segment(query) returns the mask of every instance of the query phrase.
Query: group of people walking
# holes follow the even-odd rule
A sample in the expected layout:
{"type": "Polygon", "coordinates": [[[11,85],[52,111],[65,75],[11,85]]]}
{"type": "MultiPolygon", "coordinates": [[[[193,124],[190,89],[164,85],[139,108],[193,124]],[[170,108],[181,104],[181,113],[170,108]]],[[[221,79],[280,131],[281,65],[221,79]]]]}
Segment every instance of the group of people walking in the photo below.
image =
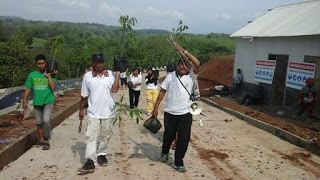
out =
{"type": "Polygon", "coordinates": [[[120,86],[119,82],[121,79],[121,88],[124,89],[128,84],[129,92],[130,109],[138,107],[142,82],[146,84],[147,92],[147,115],[157,117],[159,106],[167,91],[168,92],[164,117],[164,130],[163,143],[160,157],[163,162],[168,162],[168,154],[172,143],[178,135],[176,144],[174,168],[179,172],[186,172],[183,160],[189,144],[191,131],[192,117],[188,109],[189,104],[191,104],[191,100],[190,96],[193,92],[193,88],[196,81],[196,75],[199,71],[200,63],[196,58],[181,47],[177,45],[176,49],[184,53],[190,60],[194,67],[193,70],[180,60],[178,63],[176,71],[169,73],[166,77],[160,88],[160,94],[158,91],[158,80],[154,71],[150,68],[146,71],[148,73],[143,82],[141,73],[139,68],[134,68],[129,78],[129,83],[125,82],[128,70],[120,74],[119,70],[115,72],[103,70],[104,64],[104,58],[102,54],[96,54],[92,55],[92,63],[94,67],[93,71],[84,75],[81,92],[81,100],[79,114],[79,119],[83,120],[84,115],[82,110],[84,107],[86,99],[88,99],[88,123],[86,135],[87,139],[87,144],[85,156],[87,162],[78,171],[86,173],[93,172],[97,163],[101,166],[107,165],[108,161],[106,157],[107,151],[107,145],[112,134],[112,129],[111,124],[112,120],[115,116],[113,93],[118,92],[120,86]]]}
{"type": "MultiPolygon", "coordinates": [[[[200,63],[198,59],[177,44],[176,50],[182,52],[190,61],[193,65],[193,70],[180,60],[175,71],[168,73],[158,92],[158,80],[154,71],[150,67],[147,71],[147,75],[143,81],[139,68],[134,68],[127,84],[126,80],[128,69],[124,72],[106,70],[104,62],[106,57],[101,53],[93,54],[91,58],[92,69],[87,71],[82,78],[81,98],[79,110],[79,120],[82,121],[86,113],[82,110],[87,106],[87,117],[86,144],[85,157],[86,161],[82,167],[78,169],[80,172],[87,173],[94,172],[96,165],[105,166],[109,163],[106,156],[108,153],[108,143],[113,134],[112,127],[112,122],[116,115],[115,103],[113,95],[119,91],[120,83],[123,90],[128,84],[129,90],[130,108],[137,108],[138,106],[142,82],[146,84],[147,94],[147,115],[156,117],[158,116],[159,106],[166,93],[167,95],[164,117],[164,129],[163,142],[160,157],[164,163],[168,161],[170,147],[176,136],[178,136],[176,144],[174,168],[179,172],[186,172],[183,159],[187,150],[190,138],[192,121],[192,116],[188,109],[188,105],[192,103],[190,94],[193,94],[193,89],[199,69],[200,63]]],[[[53,109],[55,102],[55,97],[53,91],[55,89],[57,81],[56,75],[57,71],[47,73],[46,68],[46,57],[43,55],[38,55],[35,59],[37,70],[29,74],[25,84],[25,92],[23,100],[23,107],[27,110],[29,93],[33,90],[33,103],[35,111],[37,128],[39,136],[39,142],[35,145],[45,150],[50,149],[51,119],[53,109]]]]}
{"type": "Polygon", "coordinates": [[[139,103],[140,94],[142,82],[146,84],[147,94],[147,100],[146,98],[147,104],[147,115],[151,115],[152,108],[156,101],[158,94],[158,79],[155,72],[154,72],[152,68],[148,68],[147,71],[147,76],[146,76],[144,81],[141,79],[143,79],[139,68],[134,68],[131,75],[129,75],[129,82],[127,82],[127,80],[128,68],[125,72],[121,73],[121,89],[125,89],[129,88],[129,96],[130,108],[137,108],[139,103]]]}

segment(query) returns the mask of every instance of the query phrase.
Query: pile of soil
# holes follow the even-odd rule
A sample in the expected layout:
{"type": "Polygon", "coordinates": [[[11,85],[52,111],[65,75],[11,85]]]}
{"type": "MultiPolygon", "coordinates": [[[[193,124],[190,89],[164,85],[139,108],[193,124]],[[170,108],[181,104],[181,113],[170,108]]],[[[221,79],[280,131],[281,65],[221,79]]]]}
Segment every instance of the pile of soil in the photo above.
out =
{"type": "MultiPolygon", "coordinates": [[[[15,111],[12,112],[1,116],[0,117],[0,150],[16,140],[20,137],[27,134],[28,133],[33,131],[36,127],[35,123],[36,121],[34,118],[25,120],[22,121],[22,116],[19,112],[15,111]]],[[[74,102],[75,100],[79,99],[79,93],[77,92],[73,92],[69,91],[68,94],[62,97],[56,97],[53,115],[54,116],[57,114],[61,113],[70,102],[74,102]]]]}
{"type": "Polygon", "coordinates": [[[226,85],[231,88],[232,82],[233,73],[234,59],[234,55],[230,56],[222,57],[217,57],[204,64],[200,67],[200,72],[198,78],[199,80],[200,92],[202,96],[211,95],[215,86],[220,85],[226,85]]]}

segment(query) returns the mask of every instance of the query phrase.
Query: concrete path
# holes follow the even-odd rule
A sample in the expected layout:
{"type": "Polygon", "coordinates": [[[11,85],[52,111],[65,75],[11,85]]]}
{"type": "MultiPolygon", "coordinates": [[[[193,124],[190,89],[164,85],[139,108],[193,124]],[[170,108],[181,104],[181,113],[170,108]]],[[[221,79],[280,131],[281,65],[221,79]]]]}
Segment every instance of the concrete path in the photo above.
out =
{"type": "MultiPolygon", "coordinates": [[[[106,168],[97,166],[94,174],[79,175],[77,170],[86,161],[84,157],[85,147],[85,122],[82,133],[77,133],[79,122],[77,112],[68,118],[52,131],[51,150],[45,151],[38,148],[32,148],[18,159],[10,164],[0,172],[0,180],[25,179],[91,179],[95,180],[102,179],[122,179],[126,180],[137,179],[202,179],[284,179],[320,179],[320,158],[303,149],[297,147],[226,113],[208,105],[204,104],[203,126],[199,127],[199,116],[194,117],[191,142],[184,160],[188,171],[183,174],[177,172],[172,168],[174,155],[174,150],[170,151],[170,158],[168,163],[161,163],[159,158],[163,132],[163,128],[155,135],[150,133],[143,127],[141,122],[137,125],[134,120],[125,118],[120,127],[114,126],[114,134],[110,142],[110,155],[108,155],[109,164],[106,168]]],[[[145,88],[143,85],[138,109],[144,110],[146,105],[145,88]]],[[[126,102],[128,102],[128,92],[122,89],[116,96],[117,100],[124,93],[126,102]]],[[[158,119],[163,123],[163,101],[158,119]]],[[[142,116],[147,119],[146,115],[142,116]]]]}

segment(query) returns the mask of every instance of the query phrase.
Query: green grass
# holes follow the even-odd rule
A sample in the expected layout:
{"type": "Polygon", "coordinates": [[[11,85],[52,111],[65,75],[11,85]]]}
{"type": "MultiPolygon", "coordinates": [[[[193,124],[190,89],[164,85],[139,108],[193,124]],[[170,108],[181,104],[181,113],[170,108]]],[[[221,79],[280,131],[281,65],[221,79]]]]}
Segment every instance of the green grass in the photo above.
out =
{"type": "Polygon", "coordinates": [[[45,44],[47,40],[39,38],[33,38],[33,45],[32,43],[31,47],[44,47],[45,44]]]}
{"type": "Polygon", "coordinates": [[[47,58],[48,59],[51,57],[48,57],[48,49],[47,51],[45,47],[38,46],[40,47],[33,47],[29,48],[30,51],[29,58],[34,60],[35,56],[37,56],[39,54],[44,54],[47,58]]]}

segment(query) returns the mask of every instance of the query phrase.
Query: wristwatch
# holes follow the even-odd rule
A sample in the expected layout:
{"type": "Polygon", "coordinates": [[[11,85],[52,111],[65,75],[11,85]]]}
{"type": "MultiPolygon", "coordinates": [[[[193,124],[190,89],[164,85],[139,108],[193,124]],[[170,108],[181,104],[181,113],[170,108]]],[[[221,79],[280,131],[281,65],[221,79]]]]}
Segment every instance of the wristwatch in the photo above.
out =
{"type": "Polygon", "coordinates": [[[183,51],[184,55],[187,55],[188,53],[189,52],[185,50],[183,51]]]}

